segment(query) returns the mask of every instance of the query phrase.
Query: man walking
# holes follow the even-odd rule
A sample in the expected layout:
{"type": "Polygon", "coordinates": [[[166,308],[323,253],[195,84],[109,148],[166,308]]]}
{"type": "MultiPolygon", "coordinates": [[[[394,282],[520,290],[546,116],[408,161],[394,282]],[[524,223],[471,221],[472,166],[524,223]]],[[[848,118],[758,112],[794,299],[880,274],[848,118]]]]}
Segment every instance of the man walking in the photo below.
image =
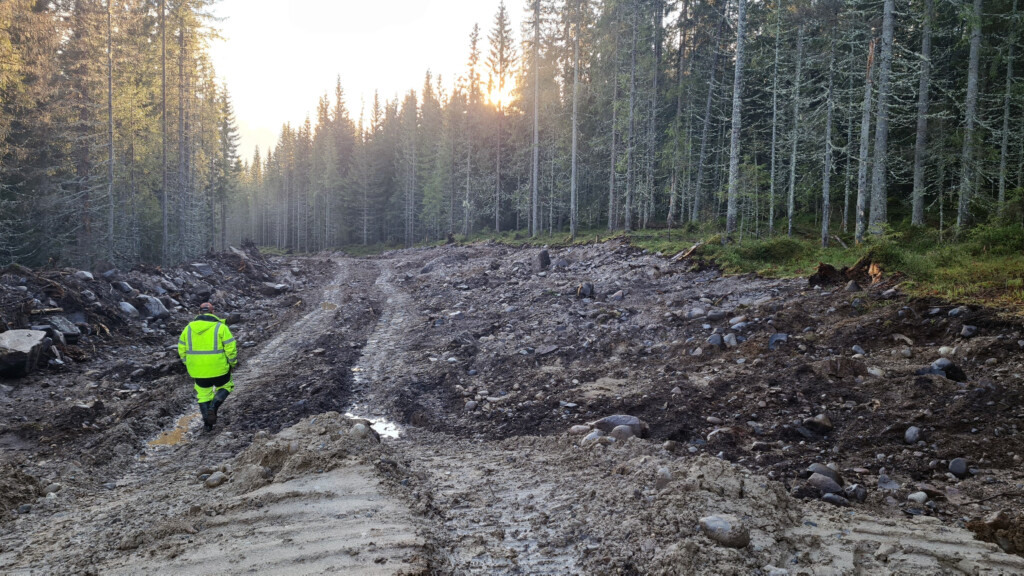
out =
{"type": "Polygon", "coordinates": [[[236,343],[225,321],[213,314],[214,308],[210,302],[204,302],[200,307],[200,314],[183,331],[178,342],[178,355],[186,366],[189,376],[194,379],[198,402],[206,431],[212,430],[217,418],[217,410],[234,388],[231,372],[237,365],[237,348],[236,343]]]}

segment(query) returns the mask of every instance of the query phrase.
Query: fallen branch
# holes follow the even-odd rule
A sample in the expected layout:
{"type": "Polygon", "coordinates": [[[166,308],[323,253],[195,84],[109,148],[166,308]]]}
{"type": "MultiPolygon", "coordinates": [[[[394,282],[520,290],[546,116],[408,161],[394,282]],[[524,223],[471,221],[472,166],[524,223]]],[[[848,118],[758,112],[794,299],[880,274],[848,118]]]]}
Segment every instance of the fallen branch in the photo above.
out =
{"type": "Polygon", "coordinates": [[[1019,496],[1024,495],[1023,492],[1004,492],[1000,493],[978,500],[964,503],[964,505],[980,504],[1000,497],[1007,496],[1019,496]]]}
{"type": "Polygon", "coordinates": [[[698,242],[687,250],[678,254],[670,260],[674,262],[678,262],[684,259],[688,258],[696,252],[704,243],[702,242],[698,242]]]}
{"type": "Polygon", "coordinates": [[[831,237],[837,242],[845,249],[848,249],[848,246],[836,235],[832,235],[831,237]]]}
{"type": "Polygon", "coordinates": [[[58,308],[53,308],[35,309],[30,311],[30,315],[39,315],[55,313],[62,313],[64,312],[63,308],[57,307],[58,308]]]}

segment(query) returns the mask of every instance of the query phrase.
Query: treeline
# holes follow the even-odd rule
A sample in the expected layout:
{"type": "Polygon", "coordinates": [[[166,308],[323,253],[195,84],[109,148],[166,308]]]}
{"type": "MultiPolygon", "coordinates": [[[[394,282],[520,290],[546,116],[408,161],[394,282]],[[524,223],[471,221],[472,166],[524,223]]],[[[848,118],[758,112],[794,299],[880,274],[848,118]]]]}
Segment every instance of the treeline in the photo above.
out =
{"type": "Polygon", "coordinates": [[[223,238],[226,203],[234,193],[243,166],[236,157],[237,138],[227,89],[217,83],[206,45],[214,32],[207,9],[213,0],[1,0],[0,5],[0,266],[13,260],[32,265],[74,265],[88,267],[104,262],[128,264],[140,261],[172,263],[205,251],[223,238]]]}
{"type": "Polygon", "coordinates": [[[599,227],[609,230],[700,225],[738,237],[820,230],[823,243],[839,233],[857,237],[903,223],[935,228],[951,234],[984,220],[1021,223],[1024,158],[1021,65],[1014,66],[1022,28],[1016,0],[974,0],[970,3],[923,0],[837,0],[749,3],[745,0],[527,0],[521,34],[514,36],[504,5],[486,31],[471,31],[466,71],[457,79],[426,78],[421,88],[394,100],[378,100],[356,117],[347,109],[341,85],[320,101],[315,118],[301,126],[285,126],[274,150],[250,159],[228,224],[232,238],[254,237],[259,243],[304,251],[355,243],[411,243],[455,234],[514,229],[534,234],[599,227]]]}

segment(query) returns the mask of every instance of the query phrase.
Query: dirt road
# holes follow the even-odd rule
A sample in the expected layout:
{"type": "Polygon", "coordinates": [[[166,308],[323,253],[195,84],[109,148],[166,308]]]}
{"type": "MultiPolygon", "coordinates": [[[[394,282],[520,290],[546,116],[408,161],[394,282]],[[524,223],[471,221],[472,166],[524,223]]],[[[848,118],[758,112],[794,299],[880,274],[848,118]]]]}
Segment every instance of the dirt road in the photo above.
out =
{"type": "MultiPolygon", "coordinates": [[[[371,259],[331,257],[332,278],[271,324],[238,328],[274,332],[246,354],[217,433],[205,436],[191,404],[174,427],[122,468],[104,488],[86,478],[57,478],[68,487],[38,500],[29,513],[5,517],[0,542],[0,572],[16,574],[255,573],[306,574],[1024,574],[1024,559],[973,537],[963,523],[1020,503],[1022,472],[1012,446],[1020,446],[1020,361],[1014,355],[1019,327],[972,311],[965,317],[928,315],[929,304],[880,297],[883,287],[862,294],[807,289],[803,282],[725,276],[622,246],[608,244],[550,251],[551,266],[544,266],[539,252],[486,245],[402,251],[371,259]],[[863,503],[848,489],[839,507],[809,489],[806,469],[814,463],[832,470],[843,487],[862,486],[863,503]],[[944,345],[956,345],[955,363],[970,374],[967,386],[937,375],[914,375],[944,345]],[[617,413],[642,418],[640,437],[587,435],[590,423],[617,413]],[[734,525],[741,542],[713,533],[712,515],[734,525]],[[944,470],[955,456],[968,458],[973,471],[960,478],[944,470]],[[985,334],[957,340],[957,328],[976,317],[985,334]],[[904,441],[910,423],[920,429],[921,444],[904,441]]],[[[1002,530],[1003,547],[1011,549],[1021,532],[1012,519],[1002,530]]],[[[166,385],[185,386],[182,377],[168,376],[166,385]]]]}

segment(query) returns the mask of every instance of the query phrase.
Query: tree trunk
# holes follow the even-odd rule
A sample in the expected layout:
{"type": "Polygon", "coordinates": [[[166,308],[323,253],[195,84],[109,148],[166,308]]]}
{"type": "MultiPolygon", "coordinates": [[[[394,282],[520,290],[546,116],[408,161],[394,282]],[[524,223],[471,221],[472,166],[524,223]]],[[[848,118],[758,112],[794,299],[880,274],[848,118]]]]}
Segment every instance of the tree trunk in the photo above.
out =
{"type": "MultiPolygon", "coordinates": [[[[1002,218],[1005,212],[1006,200],[1007,160],[1009,149],[1011,103],[1013,92],[1013,65],[1015,45],[1017,38],[1017,28],[1011,28],[1011,34],[1008,44],[1006,71],[1006,83],[1004,101],[1002,136],[1000,155],[999,180],[997,211],[998,216],[1002,218]]],[[[1017,0],[1013,2],[1012,19],[1016,22],[1017,0]]]]}
{"type": "Polygon", "coordinates": [[[704,176],[704,171],[708,155],[707,148],[710,130],[712,106],[715,86],[715,77],[719,55],[720,40],[725,19],[724,15],[719,21],[712,49],[713,53],[704,115],[697,175],[694,190],[693,206],[690,217],[691,222],[697,223],[701,208],[702,196],[702,183],[704,176]]]}
{"type": "Polygon", "coordinates": [[[111,0],[107,0],[106,6],[107,18],[107,80],[108,96],[107,101],[108,123],[108,240],[107,258],[110,263],[114,263],[114,229],[115,211],[114,188],[114,133],[112,91],[112,29],[111,0]]]}
{"type": "Polygon", "coordinates": [[[618,81],[619,65],[619,48],[618,35],[616,31],[615,53],[613,59],[614,70],[612,76],[613,85],[611,125],[611,130],[609,190],[608,223],[608,231],[615,230],[617,220],[616,207],[617,202],[616,193],[617,152],[616,148],[617,122],[618,81]]]}
{"type": "Polygon", "coordinates": [[[573,46],[573,90],[572,113],[570,194],[570,234],[572,242],[576,240],[578,221],[577,223],[578,199],[577,165],[578,157],[578,111],[579,89],[579,47],[580,21],[582,17],[583,1],[577,1],[575,14],[573,46]]]}
{"type": "Polygon", "coordinates": [[[796,64],[794,83],[793,110],[793,127],[788,194],[788,208],[787,213],[788,227],[787,236],[792,236],[794,214],[795,208],[795,191],[797,156],[799,137],[799,128],[800,94],[803,60],[804,26],[802,22],[798,29],[796,64]]]}
{"type": "Polygon", "coordinates": [[[872,186],[869,227],[873,234],[881,234],[883,225],[887,223],[887,156],[889,121],[890,74],[893,57],[894,25],[894,8],[895,0],[885,0],[884,7],[881,58],[879,70],[879,82],[875,132],[874,161],[872,168],[872,186]]]}
{"type": "Polygon", "coordinates": [[[867,68],[862,111],[858,173],[858,183],[856,207],[855,240],[857,244],[862,243],[867,224],[866,215],[866,208],[868,191],[867,184],[867,174],[869,159],[870,120],[874,57],[876,40],[872,39],[869,45],[867,68]]]}
{"type": "Polygon", "coordinates": [[[768,235],[772,236],[774,232],[775,198],[777,140],[778,114],[778,69],[781,33],[782,10],[781,1],[777,3],[773,73],[772,102],[772,130],[770,160],[770,175],[768,217],[768,235]]]}
{"type": "Polygon", "coordinates": [[[531,235],[536,238],[539,233],[538,211],[539,207],[539,122],[540,104],[539,83],[540,79],[539,70],[540,20],[540,0],[533,0],[533,56],[532,60],[534,92],[533,111],[532,183],[531,235]]]}
{"type": "Polygon", "coordinates": [[[736,230],[738,192],[740,172],[740,134],[742,126],[742,95],[743,81],[744,47],[746,19],[746,0],[738,0],[737,41],[736,39],[734,81],[732,107],[732,131],[730,145],[730,153],[727,209],[726,224],[726,235],[730,234],[736,230]]]}
{"type": "Polygon", "coordinates": [[[167,82],[166,65],[166,19],[165,0],[161,0],[160,5],[161,53],[161,109],[162,135],[161,140],[162,154],[162,263],[166,266],[170,265],[169,252],[169,224],[167,178],[167,126],[166,103],[166,86],[167,82]]]}
{"type": "Polygon", "coordinates": [[[627,233],[632,231],[632,222],[634,172],[633,152],[635,147],[634,134],[636,87],[637,47],[638,25],[638,0],[633,0],[631,18],[632,24],[632,36],[630,52],[630,86],[627,128],[627,136],[625,141],[626,153],[626,192],[624,212],[624,229],[627,233]]]}
{"type": "Polygon", "coordinates": [[[825,144],[822,189],[822,215],[821,244],[823,248],[827,248],[829,244],[830,204],[830,197],[831,175],[833,164],[832,132],[835,106],[833,85],[835,62],[835,48],[834,41],[830,47],[827,98],[827,114],[825,132],[825,144]]]}
{"type": "MultiPolygon", "coordinates": [[[[686,52],[686,43],[688,30],[685,26],[688,14],[689,0],[684,0],[679,18],[680,38],[678,53],[676,110],[673,122],[673,144],[670,189],[670,202],[667,220],[668,229],[671,230],[675,218],[677,189],[682,194],[679,183],[680,157],[681,120],[683,112],[684,84],[686,65],[691,61],[686,52]]],[[[681,196],[679,205],[683,207],[683,200],[681,196]]]]}
{"type": "Polygon", "coordinates": [[[934,16],[934,0],[925,0],[925,11],[923,21],[921,57],[921,65],[915,146],[914,153],[914,166],[912,200],[912,226],[925,226],[924,210],[925,174],[927,155],[927,133],[931,62],[931,29],[934,16]]]}
{"type": "Polygon", "coordinates": [[[968,77],[966,99],[965,126],[961,159],[959,197],[956,228],[958,232],[967,226],[970,216],[969,204],[971,199],[970,181],[974,153],[973,144],[978,94],[978,82],[981,36],[982,0],[974,0],[973,14],[971,18],[971,32],[968,77]]]}

